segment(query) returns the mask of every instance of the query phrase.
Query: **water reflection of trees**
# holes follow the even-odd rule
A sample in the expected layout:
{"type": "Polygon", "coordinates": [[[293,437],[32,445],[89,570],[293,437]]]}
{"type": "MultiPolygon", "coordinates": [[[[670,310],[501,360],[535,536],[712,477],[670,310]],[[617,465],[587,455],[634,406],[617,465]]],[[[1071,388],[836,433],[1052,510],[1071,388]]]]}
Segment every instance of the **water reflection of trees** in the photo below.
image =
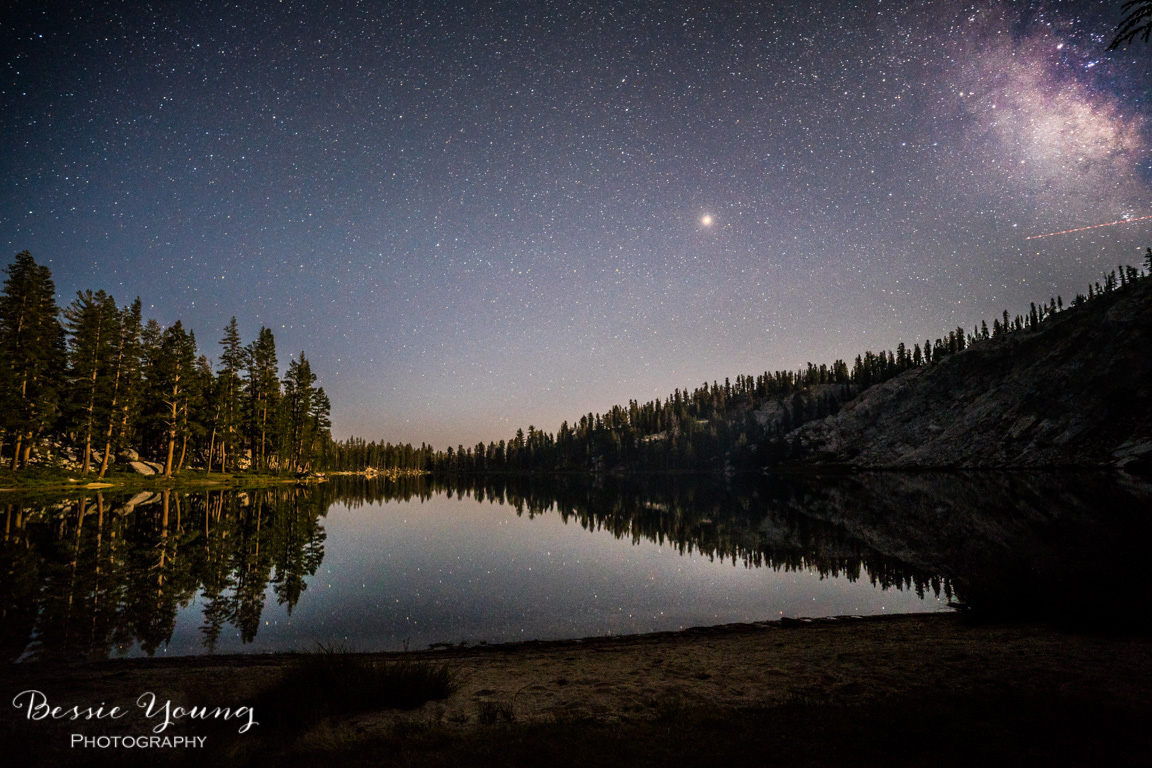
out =
{"type": "Polygon", "coordinates": [[[622,538],[645,539],[709,557],[784,570],[812,570],[831,577],[867,578],[874,584],[953,598],[974,614],[997,619],[1037,618],[1082,626],[1146,627],[1152,615],[1142,585],[1147,543],[1152,537],[1152,484],[1113,473],[1035,472],[882,472],[816,476],[780,476],[728,480],[695,476],[619,477],[468,475],[436,479],[409,477],[386,483],[350,479],[339,494],[373,502],[427,498],[439,492],[508,504],[529,517],[557,511],[566,521],[622,538]]]}
{"type": "Polygon", "coordinates": [[[230,625],[246,643],[256,636],[269,583],[278,602],[291,612],[322,559],[324,534],[320,521],[329,501],[305,489],[287,486],[243,493],[224,491],[160,492],[119,499],[99,494],[68,499],[4,505],[5,526],[0,558],[6,574],[0,593],[0,636],[7,659],[98,658],[138,646],[144,653],[153,654],[172,638],[178,612],[198,597],[203,606],[202,640],[209,651],[230,625]]]}
{"type": "Polygon", "coordinates": [[[402,477],[388,482],[343,477],[334,490],[342,503],[353,505],[394,501],[425,500],[438,493],[511,506],[521,515],[532,517],[553,513],[590,531],[604,531],[619,539],[646,540],[677,549],[681,554],[697,554],[716,560],[786,571],[814,571],[825,577],[866,578],[876,586],[901,588],[952,598],[952,586],[929,569],[917,568],[874,547],[841,522],[811,516],[808,511],[818,500],[811,481],[735,483],[696,476],[602,477],[593,480],[580,476],[463,475],[402,477]]]}
{"type": "Polygon", "coordinates": [[[1100,475],[1069,477],[1038,473],[876,473],[814,478],[758,478],[749,482],[687,477],[625,478],[474,476],[373,479],[341,477],[317,487],[282,486],[263,490],[141,493],[130,498],[93,493],[60,499],[5,504],[0,552],[0,638],[6,658],[100,658],[136,647],[152,655],[172,638],[178,612],[196,600],[202,618],[201,639],[208,652],[230,631],[247,643],[256,638],[268,593],[291,614],[323,559],[325,535],[321,519],[333,503],[353,507],[399,501],[423,501],[441,493],[511,507],[524,517],[558,514],[568,523],[633,541],[649,540],[678,551],[754,567],[806,571],[958,599],[976,611],[995,616],[1146,616],[1140,588],[1152,497],[1149,486],[1100,475]]]}

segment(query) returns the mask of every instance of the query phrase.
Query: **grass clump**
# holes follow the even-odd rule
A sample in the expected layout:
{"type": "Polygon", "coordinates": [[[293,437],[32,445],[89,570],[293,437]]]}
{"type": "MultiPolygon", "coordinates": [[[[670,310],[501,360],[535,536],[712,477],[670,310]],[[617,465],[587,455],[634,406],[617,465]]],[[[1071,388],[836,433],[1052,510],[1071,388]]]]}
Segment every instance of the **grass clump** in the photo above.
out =
{"type": "Polygon", "coordinates": [[[383,709],[413,709],[429,701],[446,699],[459,688],[454,673],[447,665],[415,660],[380,661],[338,645],[328,646],[318,644],[317,651],[301,655],[287,667],[279,680],[260,697],[257,712],[263,712],[273,725],[292,727],[329,717],[383,709]]]}

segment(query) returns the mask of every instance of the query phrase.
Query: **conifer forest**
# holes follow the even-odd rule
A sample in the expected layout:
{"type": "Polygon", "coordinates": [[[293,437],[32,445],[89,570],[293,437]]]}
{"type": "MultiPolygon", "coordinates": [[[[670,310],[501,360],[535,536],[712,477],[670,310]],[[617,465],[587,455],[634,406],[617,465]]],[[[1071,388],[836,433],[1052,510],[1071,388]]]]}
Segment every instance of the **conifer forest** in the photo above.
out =
{"type": "Polygon", "coordinates": [[[550,432],[531,425],[505,440],[439,449],[355,437],[332,439],[330,402],[304,352],[292,357],[282,375],[273,332],[263,326],[254,340],[243,342],[234,317],[220,328],[218,340],[202,350],[193,331],[177,321],[166,328],[142,315],[140,298],[121,305],[103,290],[79,292],[69,304],[58,307],[51,272],[25,250],[7,268],[0,304],[0,460],[12,472],[40,463],[102,478],[115,463],[142,462],[168,478],[186,469],[288,473],[327,471],[422,473],[689,471],[728,472],[762,468],[779,454],[788,434],[802,424],[833,415],[862,392],[913,368],[928,368],[969,347],[989,345],[1144,280],[1152,273],[1152,251],[1149,247],[1142,269],[1121,265],[1066,303],[1061,295],[1031,304],[1027,310],[956,328],[936,338],[897,343],[895,350],[864,351],[850,363],[842,359],[801,369],[742,374],[674,391],[666,398],[613,406],[602,413],[586,413],[550,432]]]}
{"type": "Polygon", "coordinates": [[[330,403],[303,351],[291,359],[282,377],[273,331],[261,327],[257,338],[245,345],[234,318],[222,328],[213,366],[192,331],[177,321],[166,328],[142,315],[140,298],[121,305],[103,290],[79,292],[68,305],[58,308],[51,271],[25,250],[7,267],[0,308],[0,454],[3,464],[15,472],[34,463],[47,463],[103,478],[114,462],[152,461],[157,472],[170,477],[193,465],[212,472],[245,469],[276,472],[305,471],[315,466],[330,442],[330,403]]]}

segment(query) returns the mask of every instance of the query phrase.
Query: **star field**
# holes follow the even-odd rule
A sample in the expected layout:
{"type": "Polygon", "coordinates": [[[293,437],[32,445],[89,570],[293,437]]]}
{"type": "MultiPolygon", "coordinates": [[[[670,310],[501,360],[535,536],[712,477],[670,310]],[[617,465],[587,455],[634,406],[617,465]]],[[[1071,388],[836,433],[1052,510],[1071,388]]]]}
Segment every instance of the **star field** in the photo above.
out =
{"type": "Polygon", "coordinates": [[[16,3],[3,22],[4,61],[0,76],[0,238],[7,261],[24,248],[52,269],[62,304],[80,289],[105,289],[123,304],[140,294],[148,317],[191,326],[209,357],[233,314],[247,343],[263,324],[274,330],[281,364],[304,349],[333,403],[333,435],[444,445],[506,439],[519,426],[555,430],[564,419],[738,374],[819,363],[935,336],[1061,293],[1067,299],[1119,263],[1137,264],[1152,239],[1152,221],[1025,241],[1031,235],[1152,214],[1149,102],[1152,48],[1104,52],[1120,15],[1117,3],[869,2],[857,3],[331,3],[255,2],[148,8],[122,3],[16,3]]]}

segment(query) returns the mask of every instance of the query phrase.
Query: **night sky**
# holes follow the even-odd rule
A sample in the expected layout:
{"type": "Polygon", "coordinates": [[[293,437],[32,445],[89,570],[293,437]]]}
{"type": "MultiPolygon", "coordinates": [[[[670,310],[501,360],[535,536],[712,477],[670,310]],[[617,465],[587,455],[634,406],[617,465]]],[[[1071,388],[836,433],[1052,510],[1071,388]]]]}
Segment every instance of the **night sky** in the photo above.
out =
{"type": "Polygon", "coordinates": [[[8,1],[0,18],[0,183],[0,241],[5,265],[22,249],[52,269],[62,306],[81,289],[105,289],[123,304],[141,295],[147,316],[190,326],[211,359],[232,314],[249,343],[263,324],[274,329],[281,366],[303,349],[333,402],[333,435],[446,446],[507,438],[528,424],[551,431],[583,414],[742,374],[821,363],[915,342],[1062,294],[1065,302],[1118,263],[1139,264],[1152,238],[1152,220],[1033,240],[1029,236],[1152,214],[1152,45],[1107,54],[1121,3],[770,2],[403,2],[84,3],[8,1]]]}

